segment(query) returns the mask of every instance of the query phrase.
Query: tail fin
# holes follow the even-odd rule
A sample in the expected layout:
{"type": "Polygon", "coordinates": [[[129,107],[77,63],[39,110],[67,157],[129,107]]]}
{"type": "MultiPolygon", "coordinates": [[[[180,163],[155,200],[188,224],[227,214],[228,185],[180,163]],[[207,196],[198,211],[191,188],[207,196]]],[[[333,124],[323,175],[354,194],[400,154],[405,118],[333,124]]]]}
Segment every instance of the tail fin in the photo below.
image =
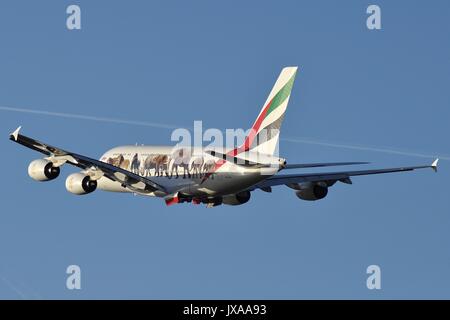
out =
{"type": "Polygon", "coordinates": [[[298,67],[284,67],[281,72],[264,105],[243,144],[240,148],[237,149],[238,153],[250,150],[250,151],[264,154],[273,155],[277,152],[279,139],[280,129],[288,103],[298,67]]]}

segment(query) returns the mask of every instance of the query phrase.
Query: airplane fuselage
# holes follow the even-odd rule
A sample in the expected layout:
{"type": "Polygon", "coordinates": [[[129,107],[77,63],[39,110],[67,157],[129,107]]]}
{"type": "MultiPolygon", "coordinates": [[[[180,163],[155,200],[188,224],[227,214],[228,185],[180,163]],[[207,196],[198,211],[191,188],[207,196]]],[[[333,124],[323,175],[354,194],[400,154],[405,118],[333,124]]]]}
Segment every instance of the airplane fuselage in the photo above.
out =
{"type": "MultiPolygon", "coordinates": [[[[109,150],[101,156],[100,161],[122,168],[144,177],[150,177],[157,183],[163,184],[187,196],[196,197],[211,197],[237,193],[277,173],[281,169],[279,164],[284,160],[275,158],[271,166],[260,168],[245,167],[220,159],[209,154],[216,149],[203,150],[199,148],[160,146],[121,146],[109,150]]],[[[133,192],[128,188],[123,187],[120,182],[113,181],[105,177],[98,179],[97,187],[102,190],[116,192],[133,192]]],[[[145,195],[165,197],[165,194],[156,192],[147,192],[145,195]]],[[[230,151],[221,149],[219,151],[225,153],[230,151]]]]}

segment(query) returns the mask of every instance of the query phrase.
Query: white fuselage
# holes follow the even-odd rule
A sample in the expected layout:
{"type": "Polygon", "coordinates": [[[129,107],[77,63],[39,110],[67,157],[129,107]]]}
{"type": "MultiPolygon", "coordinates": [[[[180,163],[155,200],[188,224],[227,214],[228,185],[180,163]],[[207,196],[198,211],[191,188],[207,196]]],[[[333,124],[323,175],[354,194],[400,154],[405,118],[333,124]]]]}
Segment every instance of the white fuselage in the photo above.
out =
{"type": "MultiPolygon", "coordinates": [[[[271,165],[265,168],[244,166],[220,159],[199,148],[194,148],[163,146],[120,146],[107,151],[99,160],[122,168],[144,177],[151,177],[152,180],[173,188],[186,195],[194,197],[211,197],[236,193],[241,191],[277,173],[280,169],[280,163],[284,160],[270,156],[271,165]],[[180,186],[186,186],[180,190],[180,186]]],[[[98,179],[98,188],[105,191],[120,192],[131,192],[129,189],[122,187],[120,183],[111,180],[105,177],[98,179]]],[[[154,192],[143,193],[152,196],[166,196],[166,194],[154,192]]],[[[218,151],[224,153],[230,151],[221,149],[218,151]]],[[[207,149],[211,151],[216,149],[207,149]]]]}

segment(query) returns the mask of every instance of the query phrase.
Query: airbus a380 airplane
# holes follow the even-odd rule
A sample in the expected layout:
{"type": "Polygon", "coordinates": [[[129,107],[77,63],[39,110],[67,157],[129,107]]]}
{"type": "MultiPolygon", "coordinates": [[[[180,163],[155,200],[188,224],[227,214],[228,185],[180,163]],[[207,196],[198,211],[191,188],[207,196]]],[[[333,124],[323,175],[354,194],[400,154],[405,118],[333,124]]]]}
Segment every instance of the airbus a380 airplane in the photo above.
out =
{"type": "Polygon", "coordinates": [[[30,162],[28,170],[29,176],[38,181],[53,180],[59,176],[61,166],[67,163],[82,168],[81,172],[69,175],[66,181],[66,189],[73,194],[81,195],[91,193],[97,189],[116,192],[130,192],[142,195],[164,198],[168,205],[185,202],[205,203],[209,208],[221,204],[240,205],[249,201],[252,191],[259,189],[266,192],[271,192],[273,186],[284,185],[295,190],[296,195],[302,200],[319,200],[327,195],[329,187],[333,186],[337,181],[350,184],[352,176],[408,171],[424,168],[431,168],[437,172],[438,158],[430,165],[368,170],[288,174],[277,174],[281,170],[363,164],[366,162],[316,163],[304,164],[290,164],[275,154],[277,148],[281,126],[288,103],[298,67],[286,67],[281,72],[261,111],[242,145],[232,149],[172,147],[150,146],[124,146],[114,148],[108,151],[98,160],[52,146],[20,134],[20,127],[10,134],[11,140],[42,153],[47,157],[30,162]]]}

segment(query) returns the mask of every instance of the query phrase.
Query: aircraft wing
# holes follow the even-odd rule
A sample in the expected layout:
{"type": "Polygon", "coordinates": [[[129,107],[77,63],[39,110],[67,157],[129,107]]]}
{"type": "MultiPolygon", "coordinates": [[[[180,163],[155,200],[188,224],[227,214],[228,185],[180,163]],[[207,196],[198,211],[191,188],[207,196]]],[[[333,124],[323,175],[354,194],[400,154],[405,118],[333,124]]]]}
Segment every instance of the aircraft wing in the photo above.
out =
{"type": "Polygon", "coordinates": [[[297,174],[275,175],[253,186],[252,189],[262,188],[261,189],[279,185],[286,185],[298,183],[328,181],[332,182],[339,181],[346,183],[351,183],[350,177],[355,176],[378,174],[409,171],[426,168],[431,168],[435,171],[437,171],[438,158],[430,165],[415,166],[392,168],[367,170],[334,172],[314,173],[297,174]]]}
{"type": "Polygon", "coordinates": [[[112,180],[120,183],[125,187],[134,192],[141,192],[146,193],[156,191],[160,191],[164,193],[170,193],[174,190],[167,190],[167,188],[146,177],[140,176],[129,171],[95,159],[64,150],[36,140],[32,138],[19,134],[21,127],[20,127],[10,134],[10,140],[11,140],[31,149],[42,153],[57,161],[62,161],[78,167],[85,170],[92,170],[103,175],[112,180]]]}
{"type": "Polygon", "coordinates": [[[331,162],[329,163],[314,163],[294,164],[289,164],[289,163],[283,166],[283,169],[289,169],[308,168],[319,167],[338,166],[357,165],[365,164],[369,164],[369,162],[331,162]]]}

